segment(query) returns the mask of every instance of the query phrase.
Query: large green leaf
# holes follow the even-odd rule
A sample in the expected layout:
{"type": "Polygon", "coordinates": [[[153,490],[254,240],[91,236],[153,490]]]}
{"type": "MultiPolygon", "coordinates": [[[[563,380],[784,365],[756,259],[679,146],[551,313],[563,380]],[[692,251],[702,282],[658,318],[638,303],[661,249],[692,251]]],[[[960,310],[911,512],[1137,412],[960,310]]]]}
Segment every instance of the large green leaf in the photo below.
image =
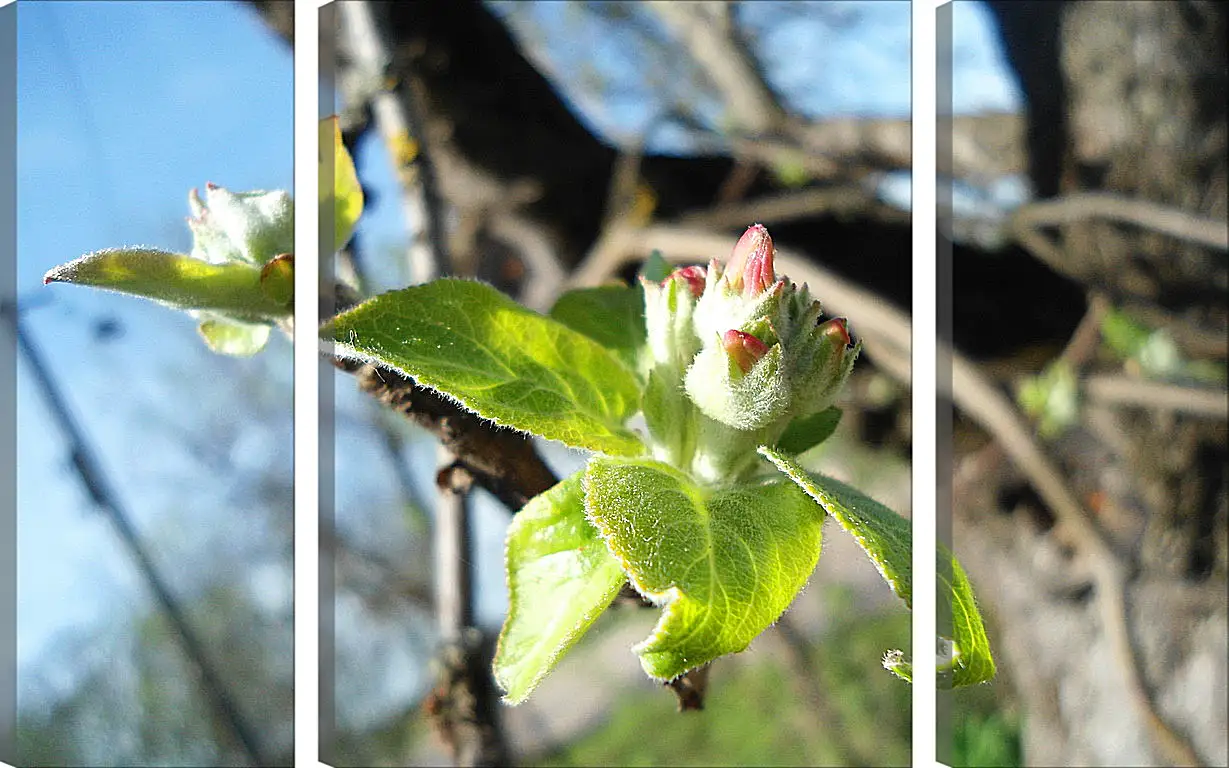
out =
{"type": "Polygon", "coordinates": [[[616,354],[633,372],[637,367],[637,355],[646,338],[643,290],[638,286],[602,286],[600,287],[575,289],[564,293],[550,310],[550,317],[598,342],[616,354]]]}
{"type": "Polygon", "coordinates": [[[586,510],[641,595],[666,607],[651,636],[635,647],[645,671],[654,678],[668,680],[725,654],[739,652],[783,613],[814,570],[820,551],[823,515],[798,487],[785,481],[712,490],[695,485],[688,476],[661,462],[594,457],[586,468],[586,510]]]}
{"type": "Polygon", "coordinates": [[[320,329],[323,340],[336,342],[338,354],[388,365],[451,397],[488,420],[574,446],[614,455],[639,456],[645,449],[637,436],[623,425],[639,408],[640,388],[632,373],[597,342],[555,321],[526,309],[488,285],[471,281],[444,279],[376,297],[334,318],[320,329]]]}
{"type": "Polygon", "coordinates": [[[65,282],[91,286],[148,298],[178,309],[208,311],[244,322],[257,322],[275,320],[290,315],[293,310],[263,289],[261,267],[239,262],[213,264],[186,255],[147,248],[117,248],[97,251],[50,270],[44,277],[44,283],[65,282]]]}
{"type": "MultiPolygon", "coordinates": [[[[795,482],[855,538],[896,594],[911,608],[912,539],[910,522],[886,507],[840,481],[814,473],[808,473],[793,459],[774,449],[761,447],[759,451],[795,482]]],[[[974,598],[971,585],[951,552],[940,544],[936,554],[939,575],[946,587],[940,595],[951,604],[956,655],[949,671],[955,674],[941,676],[940,683],[958,686],[987,681],[993,677],[995,668],[984,626],[974,598]],[[950,579],[944,579],[945,563],[950,579]]],[[[900,665],[900,670],[908,670],[908,665],[900,665]]]]}
{"type": "Polygon", "coordinates": [[[585,517],[581,476],[579,472],[531,500],[514,518],[506,539],[506,559],[510,609],[501,633],[494,663],[495,679],[506,692],[505,701],[514,704],[522,702],[613,600],[627,579],[619,563],[609,552],[596,529],[585,517]]]}

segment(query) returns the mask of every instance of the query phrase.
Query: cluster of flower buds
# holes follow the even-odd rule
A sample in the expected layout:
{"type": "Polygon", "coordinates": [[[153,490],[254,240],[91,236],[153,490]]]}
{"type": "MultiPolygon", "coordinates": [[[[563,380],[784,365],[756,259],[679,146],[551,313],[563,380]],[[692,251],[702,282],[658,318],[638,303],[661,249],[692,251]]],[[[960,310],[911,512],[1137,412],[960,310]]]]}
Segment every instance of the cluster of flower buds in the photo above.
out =
{"type": "Polygon", "coordinates": [[[189,206],[192,213],[188,223],[194,237],[192,256],[216,264],[243,262],[261,266],[277,256],[294,252],[294,218],[292,197],[285,191],[258,191],[234,193],[211,183],[206,185],[204,200],[195,188],[189,195],[189,206]]]}
{"type": "Polygon", "coordinates": [[[733,478],[753,465],[756,446],[774,443],[794,419],[807,417],[832,405],[861,348],[852,344],[846,321],[842,317],[820,322],[821,308],[807,290],[775,275],[773,242],[765,227],[757,224],[749,228],[738,242],[726,267],[713,259],[707,268],[692,267],[676,270],[660,284],[644,280],[648,350],[644,362],[649,382],[643,405],[656,456],[714,483],[733,478]]]}

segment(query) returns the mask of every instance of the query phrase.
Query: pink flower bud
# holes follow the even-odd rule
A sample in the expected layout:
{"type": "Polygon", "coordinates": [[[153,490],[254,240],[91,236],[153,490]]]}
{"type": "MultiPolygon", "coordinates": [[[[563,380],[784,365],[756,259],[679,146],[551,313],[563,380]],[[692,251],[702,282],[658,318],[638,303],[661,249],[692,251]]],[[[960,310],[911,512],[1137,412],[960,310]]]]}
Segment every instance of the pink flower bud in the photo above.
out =
{"type": "Polygon", "coordinates": [[[773,261],[775,252],[772,240],[764,225],[756,224],[748,228],[735,246],[728,264],[725,278],[729,286],[749,297],[758,296],[775,283],[775,274],[773,261]]]}
{"type": "Polygon", "coordinates": [[[677,269],[668,276],[662,283],[663,288],[667,282],[673,279],[680,279],[685,280],[691,293],[695,298],[699,298],[703,292],[705,287],[706,275],[705,268],[698,266],[688,266],[688,267],[677,269]]]}
{"type": "Polygon", "coordinates": [[[831,336],[834,340],[839,340],[843,346],[848,347],[852,342],[847,326],[847,320],[844,318],[834,318],[822,323],[819,327],[819,333],[825,335],[831,336]]]}
{"type": "Polygon", "coordinates": [[[722,337],[722,344],[729,357],[736,363],[744,374],[748,373],[757,361],[764,357],[769,350],[768,346],[754,335],[737,330],[727,330],[722,337]]]}

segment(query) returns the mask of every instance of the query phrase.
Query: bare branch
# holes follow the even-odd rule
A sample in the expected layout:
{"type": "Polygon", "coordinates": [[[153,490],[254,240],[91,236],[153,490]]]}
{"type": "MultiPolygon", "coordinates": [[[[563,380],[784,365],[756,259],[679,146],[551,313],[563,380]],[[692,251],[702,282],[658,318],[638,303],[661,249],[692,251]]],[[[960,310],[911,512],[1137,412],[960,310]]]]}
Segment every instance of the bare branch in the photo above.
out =
{"type": "Polygon", "coordinates": [[[760,72],[750,53],[735,34],[726,3],[701,3],[655,0],[647,5],[673,32],[720,94],[730,117],[743,133],[764,134],[783,128],[789,119],[787,113],[760,72]]]}
{"type": "Polygon", "coordinates": [[[1098,375],[1086,377],[1082,385],[1088,398],[1106,405],[1123,405],[1165,411],[1171,411],[1220,420],[1229,419],[1229,393],[1222,389],[1199,388],[1137,379],[1122,375],[1098,375]]]}
{"type": "Polygon", "coordinates": [[[1180,240],[1223,250],[1229,250],[1229,230],[1225,222],[1202,218],[1182,210],[1139,199],[1132,199],[1111,193],[1082,193],[1029,204],[1020,208],[1011,219],[1011,228],[1016,237],[1039,257],[1049,261],[1062,258],[1055,246],[1039,232],[1041,228],[1073,223],[1095,218],[1110,219],[1165,234],[1180,240]]]}
{"type": "Polygon", "coordinates": [[[497,428],[474,414],[463,410],[434,391],[417,385],[410,379],[390,370],[355,364],[351,361],[333,359],[335,367],[358,376],[359,388],[435,436],[473,477],[474,483],[488,491],[512,511],[519,510],[531,498],[555,485],[559,481],[537,452],[530,437],[510,430],[497,428]]]}

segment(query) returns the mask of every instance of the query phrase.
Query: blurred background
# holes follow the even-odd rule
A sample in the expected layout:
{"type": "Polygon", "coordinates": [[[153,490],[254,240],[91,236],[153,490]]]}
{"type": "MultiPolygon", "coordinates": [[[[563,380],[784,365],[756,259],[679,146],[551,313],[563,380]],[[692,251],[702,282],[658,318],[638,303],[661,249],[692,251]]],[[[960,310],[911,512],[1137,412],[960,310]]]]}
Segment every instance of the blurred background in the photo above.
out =
{"type": "Polygon", "coordinates": [[[965,113],[959,108],[973,62],[961,57],[960,2],[939,25],[941,51],[950,43],[951,144],[939,157],[941,215],[945,188],[951,197],[947,220],[941,223],[940,250],[950,249],[953,423],[952,498],[954,547],[976,587],[998,658],[999,676],[993,685],[940,698],[942,759],[952,764],[1105,765],[1226,765],[1227,741],[1229,502],[1226,371],[1229,307],[1226,207],[1226,6],[1212,2],[1003,2],[984,4],[1023,103],[1015,114],[965,113]],[[1020,754],[1000,752],[996,737],[1018,728],[1020,754]],[[977,712],[990,699],[998,701],[993,713],[977,712]]]}
{"type": "MultiPolygon", "coordinates": [[[[849,480],[903,514],[909,515],[910,73],[910,8],[905,2],[607,3],[571,2],[392,4],[342,2],[321,46],[337,45],[337,110],[368,198],[356,238],[338,262],[338,276],[369,295],[429,278],[421,186],[434,181],[454,270],[479,276],[541,310],[572,282],[627,279],[653,247],[693,263],[724,257],[749,223],[766,223],[779,247],[801,255],[791,276],[808,282],[830,312],[847,315],[868,346],[842,402],[846,414],[835,438],[803,458],[808,465],[849,480]],[[415,143],[389,151],[386,107],[401,113],[415,143]],[[378,34],[364,39],[360,23],[368,13],[378,34]]],[[[902,765],[910,759],[909,687],[880,668],[884,650],[909,647],[910,616],[850,538],[830,528],[817,572],[784,620],[740,654],[714,664],[704,713],[677,713],[674,695],[645,678],[629,647],[649,633],[657,612],[617,603],[525,704],[482,714],[482,747],[517,764],[588,765],[767,764],[902,765]]],[[[327,536],[335,566],[334,730],[323,757],[336,765],[480,764],[457,721],[455,688],[441,683],[432,532],[439,518],[436,440],[357,390],[354,375],[339,373],[335,381],[335,529],[327,536]]],[[[959,10],[960,110],[1018,116],[1019,100],[983,6],[968,3],[959,10]]],[[[469,495],[474,622],[487,641],[499,631],[506,609],[502,554],[509,509],[477,489],[469,495]]],[[[1018,724],[994,691],[971,705],[990,748],[1018,759],[1018,724]]],[[[582,466],[584,456],[541,442],[536,448],[560,478],[582,466]]],[[[264,15],[289,40],[292,30],[273,8],[264,15]]]]}
{"type": "Polygon", "coordinates": [[[45,270],[99,248],[141,244],[182,252],[190,250],[187,192],[211,181],[235,190],[289,188],[292,183],[292,56],[250,7],[235,3],[22,2],[18,3],[18,308],[23,332],[80,430],[100,472],[94,492],[111,496],[200,644],[199,652],[188,653],[112,516],[96,503],[73,458],[76,453],[27,354],[18,359],[18,763],[25,765],[287,765],[292,757],[292,376],[290,343],[276,335],[263,353],[248,360],[211,355],[188,316],[139,299],[66,285],[42,286],[45,270]],[[211,694],[200,673],[200,659],[215,671],[223,695],[211,694]]]}

